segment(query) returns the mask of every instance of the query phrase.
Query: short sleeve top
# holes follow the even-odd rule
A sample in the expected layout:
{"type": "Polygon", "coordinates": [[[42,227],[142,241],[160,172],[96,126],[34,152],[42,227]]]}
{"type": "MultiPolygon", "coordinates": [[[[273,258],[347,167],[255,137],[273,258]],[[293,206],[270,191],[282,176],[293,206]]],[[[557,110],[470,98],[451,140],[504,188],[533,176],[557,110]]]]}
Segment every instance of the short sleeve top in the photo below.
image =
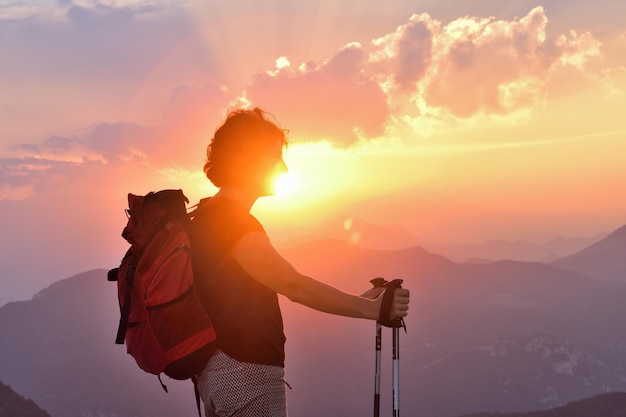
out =
{"type": "Polygon", "coordinates": [[[264,286],[245,272],[232,256],[231,252],[236,243],[247,233],[256,232],[266,233],[259,221],[234,200],[224,197],[215,197],[201,201],[201,209],[193,220],[190,235],[193,251],[196,286],[202,302],[212,321],[217,334],[216,347],[238,361],[284,367],[284,347],[285,339],[282,320],[277,293],[264,286]]]}

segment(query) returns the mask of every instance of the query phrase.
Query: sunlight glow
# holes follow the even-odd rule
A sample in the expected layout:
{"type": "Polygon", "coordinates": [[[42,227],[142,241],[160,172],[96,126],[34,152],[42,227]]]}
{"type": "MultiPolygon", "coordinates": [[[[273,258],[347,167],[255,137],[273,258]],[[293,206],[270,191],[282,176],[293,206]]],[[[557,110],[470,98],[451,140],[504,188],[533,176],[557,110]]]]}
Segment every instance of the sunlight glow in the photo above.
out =
{"type": "Polygon", "coordinates": [[[287,196],[292,194],[297,191],[297,182],[293,175],[286,173],[281,175],[275,180],[274,184],[276,195],[281,196],[287,196]]]}

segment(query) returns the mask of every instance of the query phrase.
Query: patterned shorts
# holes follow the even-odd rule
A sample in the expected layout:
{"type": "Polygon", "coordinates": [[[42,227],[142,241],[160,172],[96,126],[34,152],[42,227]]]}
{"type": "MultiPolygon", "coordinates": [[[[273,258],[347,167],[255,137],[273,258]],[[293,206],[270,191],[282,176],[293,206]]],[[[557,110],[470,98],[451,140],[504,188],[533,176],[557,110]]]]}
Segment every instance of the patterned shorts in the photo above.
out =
{"type": "Polygon", "coordinates": [[[211,358],[205,368],[198,376],[198,390],[204,404],[206,417],[287,417],[284,372],[282,367],[239,362],[219,350],[211,358]]]}

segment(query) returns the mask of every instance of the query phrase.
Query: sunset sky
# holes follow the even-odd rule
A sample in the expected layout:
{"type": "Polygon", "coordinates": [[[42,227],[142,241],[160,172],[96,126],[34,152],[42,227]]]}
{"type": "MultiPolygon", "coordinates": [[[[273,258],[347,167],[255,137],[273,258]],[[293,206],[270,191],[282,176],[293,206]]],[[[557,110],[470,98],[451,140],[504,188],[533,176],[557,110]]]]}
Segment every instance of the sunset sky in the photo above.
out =
{"type": "Polygon", "coordinates": [[[181,187],[193,202],[215,191],[201,172],[207,142],[229,108],[254,104],[271,112],[290,133],[285,158],[290,170],[282,194],[259,201],[254,211],[276,242],[305,233],[330,220],[355,217],[379,225],[399,225],[425,243],[476,243],[495,238],[544,242],[555,237],[586,236],[612,231],[626,223],[626,23],[626,3],[610,0],[501,1],[337,0],[268,1],[194,0],[0,0],[0,212],[2,301],[27,298],[51,282],[88,269],[115,267],[127,246],[120,236],[125,220],[126,194],[181,187]]]}

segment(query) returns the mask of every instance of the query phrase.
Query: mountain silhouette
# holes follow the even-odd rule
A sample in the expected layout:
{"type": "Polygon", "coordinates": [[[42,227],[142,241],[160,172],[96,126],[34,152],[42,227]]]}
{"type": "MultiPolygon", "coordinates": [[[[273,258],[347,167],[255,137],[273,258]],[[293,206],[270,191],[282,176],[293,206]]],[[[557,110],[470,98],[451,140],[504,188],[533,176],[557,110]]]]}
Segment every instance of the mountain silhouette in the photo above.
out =
{"type": "MultiPolygon", "coordinates": [[[[294,247],[283,253],[301,272],[358,294],[370,287],[369,280],[377,276],[404,279],[403,286],[411,290],[411,311],[406,321],[408,333],[401,333],[400,385],[402,414],[408,416],[451,417],[480,412],[518,412],[549,409],[606,392],[626,390],[626,283],[593,279],[583,274],[547,264],[534,262],[502,261],[483,264],[459,264],[420,247],[397,250],[364,249],[342,240],[319,240],[294,247]]],[[[37,294],[32,300],[10,303],[0,308],[0,332],[11,337],[0,338],[0,378],[47,410],[54,417],[70,417],[87,415],[146,416],[155,417],[196,415],[191,383],[165,380],[171,393],[164,393],[155,377],[142,372],[121,346],[113,344],[119,314],[114,284],[106,281],[106,270],[94,270],[58,282],[37,294]]],[[[286,379],[294,389],[287,391],[291,417],[326,415],[353,417],[371,414],[373,390],[374,322],[326,315],[281,298],[287,343],[286,379]]],[[[391,331],[383,329],[382,410],[391,409],[391,331]]]]}
{"type": "Polygon", "coordinates": [[[504,260],[533,261],[548,262],[558,259],[576,252],[603,238],[607,235],[603,233],[591,237],[557,238],[541,244],[520,240],[514,241],[500,240],[490,240],[483,243],[471,244],[429,245],[429,249],[441,254],[456,262],[475,262],[479,260],[487,261],[504,260]]]}
{"type": "Polygon", "coordinates": [[[355,217],[342,216],[326,223],[310,234],[279,243],[281,248],[288,248],[308,242],[329,239],[346,241],[360,248],[384,250],[397,250],[420,246],[456,262],[485,262],[501,260],[509,260],[550,262],[576,252],[604,238],[607,233],[601,233],[588,237],[579,237],[557,238],[544,243],[534,243],[525,241],[490,240],[482,243],[472,244],[435,244],[424,242],[398,225],[377,225],[355,217]]]}
{"type": "Polygon", "coordinates": [[[26,399],[12,390],[12,388],[0,382],[0,417],[50,417],[50,415],[39,407],[31,400],[26,399]]]}
{"type": "Polygon", "coordinates": [[[544,411],[536,411],[524,413],[509,413],[505,414],[499,413],[477,413],[460,417],[622,417],[626,416],[626,392],[617,392],[615,393],[607,393],[577,401],[572,402],[564,406],[544,411]]]}
{"type": "Polygon", "coordinates": [[[173,395],[164,393],[156,377],[143,373],[125,352],[125,347],[114,344],[119,314],[114,283],[106,282],[106,270],[93,270],[58,282],[41,291],[28,301],[12,302],[0,308],[0,330],[4,336],[0,340],[0,379],[8,383],[18,392],[32,399],[54,417],[80,417],[89,415],[144,416],[156,417],[193,415],[185,412],[195,410],[192,385],[165,381],[173,395]]]}
{"type": "MultiPolygon", "coordinates": [[[[626,331],[620,323],[626,319],[626,308],[623,301],[626,287],[598,282],[582,275],[540,263],[505,261],[475,265],[462,265],[418,247],[397,251],[363,250],[344,242],[326,240],[303,245],[284,253],[302,272],[355,292],[365,290],[368,279],[373,277],[404,278],[404,286],[412,290],[411,314],[407,320],[408,332],[402,361],[403,391],[409,398],[404,400],[410,415],[453,416],[472,410],[510,411],[551,408],[575,400],[624,386],[625,364],[622,356],[625,346],[616,340],[626,340],[626,331]]],[[[301,367],[309,372],[304,375],[292,370],[292,378],[297,385],[304,384],[310,394],[306,400],[309,405],[331,401],[328,397],[314,396],[317,392],[311,382],[321,380],[338,390],[337,398],[354,398],[350,407],[339,400],[331,403],[336,415],[361,415],[368,410],[367,399],[357,398],[342,386],[352,386],[352,391],[367,392],[371,381],[370,369],[360,369],[372,354],[367,345],[373,349],[370,323],[358,323],[325,316],[291,304],[285,304],[286,326],[301,367]],[[334,344],[319,343],[319,340],[344,340],[345,355],[338,355],[334,344]],[[327,363],[330,369],[354,369],[347,375],[333,373],[331,381],[326,367],[319,368],[318,363],[327,363]],[[314,324],[319,334],[308,327],[298,326],[302,322],[314,324]],[[354,403],[361,403],[360,414],[354,411],[354,403]],[[311,346],[317,347],[311,356],[306,348],[311,346]]],[[[308,406],[297,398],[290,402],[295,410],[308,406]]],[[[389,349],[388,335],[382,350],[389,349]]]]}
{"type": "Polygon", "coordinates": [[[553,265],[584,274],[593,278],[626,282],[626,225],[610,234],[600,241],[573,254],[554,261],[553,265]]]}

